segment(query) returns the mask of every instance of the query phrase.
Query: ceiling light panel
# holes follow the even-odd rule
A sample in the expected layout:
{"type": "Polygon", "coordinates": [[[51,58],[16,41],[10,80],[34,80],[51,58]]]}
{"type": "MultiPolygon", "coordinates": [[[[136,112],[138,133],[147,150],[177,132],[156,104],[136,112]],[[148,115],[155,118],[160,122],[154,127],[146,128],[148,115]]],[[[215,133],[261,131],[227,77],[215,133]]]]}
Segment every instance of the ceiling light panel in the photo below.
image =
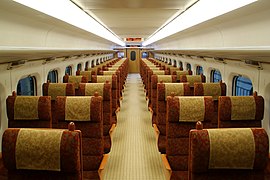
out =
{"type": "Polygon", "coordinates": [[[258,0],[204,0],[200,0],[195,4],[168,24],[162,28],[143,43],[143,46],[146,46],[171,35],[184,30],[201,23],[219,16],[239,8],[257,1],[258,0]]]}
{"type": "Polygon", "coordinates": [[[14,0],[14,1],[24,5],[41,12],[53,17],[54,17],[63,21],[79,28],[87,31],[101,37],[113,42],[119,45],[124,46],[125,44],[124,42],[120,40],[120,39],[90,16],[83,11],[69,0],[55,0],[57,1],[49,0],[14,0]]]}

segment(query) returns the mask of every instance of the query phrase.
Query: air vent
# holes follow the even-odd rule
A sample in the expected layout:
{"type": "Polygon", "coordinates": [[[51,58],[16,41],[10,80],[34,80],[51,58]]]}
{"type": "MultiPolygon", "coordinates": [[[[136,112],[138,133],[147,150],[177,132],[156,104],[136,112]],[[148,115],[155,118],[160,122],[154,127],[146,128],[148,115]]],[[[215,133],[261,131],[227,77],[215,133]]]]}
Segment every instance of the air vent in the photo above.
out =
{"type": "Polygon", "coordinates": [[[22,60],[18,61],[14,61],[9,64],[7,68],[7,70],[11,70],[11,69],[23,66],[26,62],[26,60],[22,60]]]}
{"type": "Polygon", "coordinates": [[[251,60],[246,60],[244,61],[246,65],[254,67],[260,70],[262,70],[263,69],[260,62],[251,60]]]}
{"type": "Polygon", "coordinates": [[[245,60],[245,63],[250,65],[259,66],[260,65],[258,61],[249,60],[245,60]]]}
{"type": "Polygon", "coordinates": [[[25,64],[26,61],[25,60],[21,60],[19,61],[15,61],[11,63],[11,66],[16,67],[14,66],[19,66],[25,64]]]}
{"type": "Polygon", "coordinates": [[[222,63],[226,63],[224,59],[219,57],[214,57],[213,59],[218,62],[222,63]]]}

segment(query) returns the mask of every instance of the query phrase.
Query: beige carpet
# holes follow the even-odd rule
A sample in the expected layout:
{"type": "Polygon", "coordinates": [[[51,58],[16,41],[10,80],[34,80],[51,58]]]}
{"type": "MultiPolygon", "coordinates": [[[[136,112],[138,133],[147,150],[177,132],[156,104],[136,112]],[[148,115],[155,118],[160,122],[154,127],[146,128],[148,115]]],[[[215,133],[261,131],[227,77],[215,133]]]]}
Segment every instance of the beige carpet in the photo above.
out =
{"type": "Polygon", "coordinates": [[[147,107],[141,79],[139,74],[130,74],[128,76],[121,106],[121,110],[118,117],[117,127],[113,135],[112,146],[108,161],[106,165],[104,179],[107,180],[164,180],[165,178],[163,170],[163,166],[160,154],[157,148],[154,130],[152,126],[151,117],[147,107]]]}

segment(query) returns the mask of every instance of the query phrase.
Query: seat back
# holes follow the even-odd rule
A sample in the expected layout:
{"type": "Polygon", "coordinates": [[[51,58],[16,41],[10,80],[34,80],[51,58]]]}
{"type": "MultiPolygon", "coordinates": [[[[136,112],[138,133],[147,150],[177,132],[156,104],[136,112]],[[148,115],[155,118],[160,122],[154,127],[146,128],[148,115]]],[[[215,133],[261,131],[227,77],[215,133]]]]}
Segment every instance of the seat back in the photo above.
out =
{"type": "Polygon", "coordinates": [[[213,118],[214,109],[212,97],[208,96],[196,96],[192,97],[188,96],[178,96],[172,97],[168,96],[167,99],[167,117],[166,126],[167,130],[166,141],[166,150],[167,158],[170,164],[172,171],[172,177],[174,173],[181,173],[186,178],[188,174],[188,168],[189,130],[196,128],[196,121],[203,121],[205,128],[211,127],[211,122],[213,118]]]}
{"type": "MultiPolygon", "coordinates": [[[[121,96],[121,95],[120,91],[122,90],[120,86],[121,82],[120,84],[121,78],[121,72],[118,70],[110,70],[108,71],[103,71],[102,70],[101,75],[108,76],[116,75],[117,77],[117,97],[120,98],[121,96]]],[[[120,101],[116,101],[118,102],[118,108],[120,105],[120,101]]],[[[117,68],[112,68],[115,69],[117,68]]]]}
{"type": "Polygon", "coordinates": [[[43,96],[51,96],[51,103],[52,121],[52,127],[55,128],[57,127],[57,120],[55,116],[56,116],[56,110],[55,101],[57,96],[74,96],[75,94],[75,88],[73,83],[51,83],[47,82],[49,83],[44,83],[42,87],[43,92],[43,96]]]}
{"type": "Polygon", "coordinates": [[[223,180],[232,179],[264,179],[264,170],[266,167],[268,162],[269,146],[268,136],[265,130],[261,128],[227,128],[225,129],[214,129],[192,130],[191,129],[189,138],[190,144],[189,152],[190,156],[189,161],[189,175],[190,179],[219,179],[223,180]]]}
{"type": "Polygon", "coordinates": [[[15,92],[14,91],[12,96],[8,96],[6,100],[7,113],[8,121],[8,127],[11,128],[51,128],[52,126],[51,105],[51,97],[49,96],[17,96],[15,92]]]}
{"type": "Polygon", "coordinates": [[[176,75],[152,75],[151,78],[151,103],[150,107],[151,107],[153,112],[152,121],[153,124],[156,124],[156,114],[157,98],[157,85],[159,82],[170,83],[176,83],[176,75]]]}
{"type": "Polygon", "coordinates": [[[115,125],[117,122],[117,117],[115,112],[119,106],[120,102],[119,103],[118,90],[118,84],[117,75],[97,75],[99,76],[94,75],[93,77],[92,75],[92,83],[106,83],[106,81],[109,81],[111,84],[112,91],[111,89],[112,97],[112,112],[113,114],[112,121],[115,125]]]}
{"type": "Polygon", "coordinates": [[[65,75],[63,78],[63,83],[73,83],[75,88],[75,93],[76,95],[79,87],[79,83],[88,83],[88,77],[86,76],[73,76],[65,75]]]}
{"type": "Polygon", "coordinates": [[[91,79],[92,75],[96,75],[96,71],[89,69],[91,70],[83,71],[79,71],[81,70],[76,71],[76,76],[83,76],[87,77],[89,83],[90,81],[91,83],[91,79]]]}
{"type": "Polygon", "coordinates": [[[199,83],[195,82],[194,85],[194,96],[211,96],[213,97],[214,105],[215,118],[213,123],[213,127],[217,128],[218,126],[218,100],[219,96],[226,96],[226,84],[221,82],[217,83],[199,83]]]}
{"type": "Polygon", "coordinates": [[[102,96],[103,100],[103,126],[104,144],[104,152],[106,153],[110,152],[111,145],[111,141],[110,134],[109,134],[112,124],[112,105],[111,90],[111,86],[110,82],[105,82],[107,83],[80,83],[79,88],[79,95],[84,96],[94,96],[97,91],[98,95],[102,96]]]}
{"type": "Polygon", "coordinates": [[[83,180],[82,173],[82,135],[80,131],[75,130],[43,129],[9,128],[4,131],[2,142],[2,154],[4,166],[8,169],[8,179],[58,179],[74,179],[83,180]]]}
{"type": "Polygon", "coordinates": [[[82,134],[82,142],[83,164],[83,170],[92,173],[94,177],[98,177],[98,170],[103,157],[104,150],[103,133],[103,121],[102,114],[103,116],[102,110],[103,112],[102,105],[102,97],[95,94],[95,96],[91,96],[83,97],[82,96],[64,97],[58,96],[56,104],[57,104],[57,110],[58,128],[62,129],[66,127],[69,122],[72,121],[76,122],[76,129],[81,130],[82,134]]]}
{"type": "Polygon", "coordinates": [[[168,66],[169,73],[172,74],[173,74],[174,71],[179,71],[183,70],[183,68],[177,67],[168,66]]]}
{"type": "Polygon", "coordinates": [[[177,81],[180,82],[180,76],[183,75],[192,75],[192,71],[190,70],[182,71],[184,70],[173,70],[171,74],[176,75],[177,75],[177,81]]]}
{"type": "Polygon", "coordinates": [[[152,92],[151,88],[152,84],[151,86],[152,80],[152,75],[169,75],[169,71],[167,70],[155,70],[150,68],[148,71],[147,78],[148,78],[147,81],[147,95],[149,99],[149,105],[148,103],[149,107],[153,108],[152,107],[152,92]]]}
{"type": "Polygon", "coordinates": [[[262,125],[261,121],[263,120],[264,112],[264,100],[262,96],[259,96],[255,95],[253,96],[221,96],[219,97],[218,118],[218,126],[219,128],[236,127],[261,127],[262,125]]]}
{"type": "Polygon", "coordinates": [[[190,86],[192,92],[194,92],[194,83],[205,83],[206,81],[206,80],[205,76],[201,74],[202,75],[180,75],[180,82],[185,83],[183,82],[188,82],[190,86]]]}
{"type": "Polygon", "coordinates": [[[166,98],[172,94],[170,93],[174,93],[175,96],[189,96],[191,95],[190,88],[188,83],[157,83],[157,100],[156,119],[156,124],[159,131],[158,143],[158,147],[160,152],[165,154],[166,152],[166,115],[167,111],[166,106],[166,98]]]}

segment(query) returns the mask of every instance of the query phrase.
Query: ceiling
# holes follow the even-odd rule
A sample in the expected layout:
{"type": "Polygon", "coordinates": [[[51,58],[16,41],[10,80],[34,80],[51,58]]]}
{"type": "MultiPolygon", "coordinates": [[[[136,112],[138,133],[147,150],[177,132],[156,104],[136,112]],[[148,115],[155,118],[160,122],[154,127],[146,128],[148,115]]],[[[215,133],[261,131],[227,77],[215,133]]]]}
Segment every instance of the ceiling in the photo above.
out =
{"type": "Polygon", "coordinates": [[[138,37],[146,39],[148,37],[161,27],[164,24],[169,20],[185,10],[188,7],[192,4],[198,0],[72,0],[74,3],[90,15],[96,19],[104,24],[112,31],[118,36],[123,39],[129,37],[138,37]]]}
{"type": "MultiPolygon", "coordinates": [[[[97,20],[102,22],[104,26],[114,32],[115,34],[123,39],[129,37],[140,37],[146,39],[163,25],[165,24],[182,12],[198,0],[115,0],[70,0],[86,12],[97,20]]],[[[54,57],[73,56],[83,54],[92,54],[111,53],[116,52],[111,50],[107,51],[97,50],[98,51],[83,49],[64,49],[38,48],[34,49],[10,48],[4,49],[0,45],[0,64],[13,61],[28,59],[36,60],[37,59],[44,59],[54,57]]],[[[157,53],[170,53],[213,57],[237,59],[254,60],[262,62],[269,62],[270,56],[269,48],[264,49],[191,49],[167,50],[153,51],[157,53]]],[[[36,18],[39,21],[49,22],[51,24],[59,26],[64,29],[67,28],[74,30],[76,28],[72,28],[65,23],[41,14],[35,11],[23,11],[16,6],[2,6],[6,4],[10,5],[10,0],[1,1],[0,9],[5,8],[14,13],[20,14],[23,16],[31,16],[32,19],[36,18]]],[[[207,26],[214,21],[203,23],[207,26]]],[[[266,2],[270,5],[268,0],[264,0],[261,2],[266,2]]],[[[75,32],[81,34],[84,32],[82,31],[75,32]]],[[[223,21],[224,19],[218,19],[217,21],[223,21]]],[[[199,28],[204,25],[201,25],[196,27],[199,28]]],[[[90,36],[94,40],[95,36],[90,36]]],[[[85,34],[85,36],[89,36],[89,34],[85,34]]],[[[174,38],[173,34],[170,38],[174,38]]],[[[259,10],[255,8],[254,11],[259,10]]]]}

